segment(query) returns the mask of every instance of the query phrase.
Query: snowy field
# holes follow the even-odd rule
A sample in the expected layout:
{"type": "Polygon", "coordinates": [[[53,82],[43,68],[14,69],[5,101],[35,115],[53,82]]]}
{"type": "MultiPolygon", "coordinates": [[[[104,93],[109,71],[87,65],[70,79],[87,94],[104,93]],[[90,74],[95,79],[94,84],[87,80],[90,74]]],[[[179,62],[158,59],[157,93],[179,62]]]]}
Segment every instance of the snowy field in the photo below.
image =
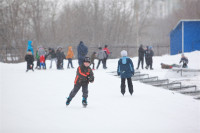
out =
{"type": "MultiPolygon", "coordinates": [[[[66,69],[67,65],[67,61],[65,61],[65,70],[56,70],[54,63],[53,69],[49,69],[49,61],[47,61],[47,70],[37,70],[26,73],[26,63],[12,64],[8,64],[0,63],[0,112],[0,133],[200,133],[200,101],[194,99],[190,96],[183,95],[178,93],[157,87],[155,87],[137,82],[133,82],[134,90],[133,97],[127,91],[124,97],[120,92],[120,79],[108,72],[116,71],[118,58],[112,60],[108,60],[108,70],[103,70],[101,65],[99,70],[94,70],[95,80],[94,84],[89,84],[88,108],[83,108],[81,103],[82,97],[81,89],[67,108],[65,105],[66,99],[73,87],[76,71],[76,69],[66,69]]],[[[170,70],[162,70],[160,67],[160,63],[172,64],[174,63],[178,64],[181,55],[171,56],[166,55],[161,57],[154,57],[154,70],[139,70],[144,73],[148,73],[152,76],[155,75],[160,77],[158,78],[168,78],[174,80],[181,80],[188,79],[192,80],[188,84],[199,84],[200,74],[196,73],[188,75],[185,72],[182,78],[179,73],[173,72],[170,70]]],[[[185,54],[189,59],[189,68],[200,69],[199,59],[200,55],[200,52],[193,52],[185,54]]],[[[137,65],[137,58],[132,58],[135,68],[137,65]]],[[[77,67],[77,61],[74,59],[73,65],[77,67]]]]}

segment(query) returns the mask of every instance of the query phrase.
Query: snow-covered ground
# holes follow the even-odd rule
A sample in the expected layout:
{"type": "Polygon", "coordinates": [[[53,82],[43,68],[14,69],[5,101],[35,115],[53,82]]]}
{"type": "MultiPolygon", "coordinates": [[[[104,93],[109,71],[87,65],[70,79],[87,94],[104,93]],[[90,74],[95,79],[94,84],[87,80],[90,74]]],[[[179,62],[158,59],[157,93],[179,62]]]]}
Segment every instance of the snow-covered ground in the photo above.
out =
{"type": "MultiPolygon", "coordinates": [[[[67,108],[65,105],[66,99],[73,87],[76,71],[76,69],[66,69],[67,61],[65,61],[65,70],[59,71],[55,69],[55,63],[53,69],[41,70],[35,70],[35,72],[25,72],[26,67],[26,63],[12,64],[8,64],[0,63],[0,116],[0,132],[3,133],[94,133],[98,132],[109,133],[166,133],[200,133],[200,101],[194,99],[190,96],[183,95],[178,93],[138,82],[133,82],[134,88],[134,93],[132,97],[127,91],[124,97],[120,92],[120,79],[108,72],[116,71],[118,59],[108,60],[108,70],[103,70],[101,65],[99,70],[94,70],[95,78],[95,82],[89,85],[88,107],[83,109],[81,104],[82,96],[81,89],[67,108]]],[[[179,80],[186,79],[195,79],[199,80],[199,73],[196,73],[192,76],[187,76],[185,72],[182,78],[179,73],[173,72],[170,70],[163,70],[159,67],[161,62],[168,64],[178,63],[180,59],[180,55],[172,56],[167,56],[155,57],[154,60],[154,70],[139,70],[143,73],[148,73],[153,76],[154,75],[159,76],[159,78],[166,78],[179,80]]],[[[200,52],[192,52],[185,55],[189,58],[189,67],[191,68],[200,69],[200,65],[197,58],[200,57],[200,52]]],[[[137,66],[137,58],[132,58],[135,66],[137,66]]],[[[74,59],[74,66],[77,66],[77,61],[74,59]]],[[[199,81],[195,82],[191,81],[190,83],[199,83],[199,81]]],[[[49,65],[49,61],[47,61],[47,69],[49,65]]]]}

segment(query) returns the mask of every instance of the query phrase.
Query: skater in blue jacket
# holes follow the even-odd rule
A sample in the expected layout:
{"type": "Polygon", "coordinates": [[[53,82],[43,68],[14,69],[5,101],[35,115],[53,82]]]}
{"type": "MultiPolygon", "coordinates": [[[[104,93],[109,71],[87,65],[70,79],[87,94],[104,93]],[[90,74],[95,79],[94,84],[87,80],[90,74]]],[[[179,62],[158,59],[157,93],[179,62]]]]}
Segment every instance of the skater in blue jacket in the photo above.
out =
{"type": "Polygon", "coordinates": [[[117,74],[120,75],[121,79],[121,92],[123,96],[125,93],[125,87],[126,89],[125,80],[127,79],[129,91],[132,96],[133,91],[133,87],[131,78],[132,76],[133,74],[134,76],[134,68],[132,60],[128,57],[127,56],[127,51],[124,50],[122,51],[121,52],[122,59],[121,57],[118,62],[117,74]]]}

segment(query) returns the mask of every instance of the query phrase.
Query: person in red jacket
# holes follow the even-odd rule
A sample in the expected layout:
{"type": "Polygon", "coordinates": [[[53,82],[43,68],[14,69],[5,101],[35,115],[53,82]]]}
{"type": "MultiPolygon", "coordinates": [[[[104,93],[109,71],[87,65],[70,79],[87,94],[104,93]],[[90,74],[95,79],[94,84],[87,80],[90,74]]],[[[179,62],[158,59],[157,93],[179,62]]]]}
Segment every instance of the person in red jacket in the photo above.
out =
{"type": "Polygon", "coordinates": [[[88,66],[90,66],[90,59],[89,57],[85,57],[82,65],[77,68],[77,72],[76,77],[74,83],[74,87],[70,94],[69,95],[68,99],[67,97],[66,105],[69,105],[74,96],[75,96],[81,87],[82,87],[82,91],[83,93],[82,98],[83,96],[82,103],[85,108],[87,105],[88,90],[88,86],[89,82],[93,83],[94,81],[94,75],[92,69],[88,66]]]}
{"type": "Polygon", "coordinates": [[[107,68],[106,63],[106,62],[108,58],[109,54],[111,54],[111,53],[108,48],[108,45],[105,45],[104,49],[102,50],[104,50],[106,54],[106,58],[104,60],[105,68],[107,68]]]}
{"type": "Polygon", "coordinates": [[[41,55],[40,58],[40,69],[41,67],[42,65],[44,70],[45,68],[45,55],[41,55]]]}

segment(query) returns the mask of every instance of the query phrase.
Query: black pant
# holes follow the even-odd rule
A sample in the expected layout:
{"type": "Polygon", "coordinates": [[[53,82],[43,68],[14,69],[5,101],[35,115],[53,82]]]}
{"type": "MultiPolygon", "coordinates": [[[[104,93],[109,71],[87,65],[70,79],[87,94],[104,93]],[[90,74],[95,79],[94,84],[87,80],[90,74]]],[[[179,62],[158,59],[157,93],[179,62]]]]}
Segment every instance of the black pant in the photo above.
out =
{"type": "Polygon", "coordinates": [[[28,63],[27,61],[27,70],[33,70],[34,64],[32,63],[28,63]],[[31,67],[31,65],[32,65],[32,66],[31,67]]]}
{"type": "Polygon", "coordinates": [[[140,61],[142,65],[142,70],[143,68],[144,58],[140,58],[138,60],[138,64],[137,69],[138,69],[140,65],[140,61]]]}
{"type": "Polygon", "coordinates": [[[107,58],[104,59],[104,65],[106,69],[107,67],[107,63],[106,65],[107,61],[107,58]]]}
{"type": "Polygon", "coordinates": [[[93,65],[92,69],[96,68],[95,67],[95,63],[94,62],[90,64],[93,65]]]}
{"type": "Polygon", "coordinates": [[[74,87],[69,96],[71,99],[75,96],[81,87],[82,87],[82,91],[83,93],[82,97],[87,98],[88,96],[88,83],[83,83],[85,84],[75,84],[74,87]]]}
{"type": "Polygon", "coordinates": [[[150,69],[152,69],[153,60],[152,57],[148,57],[150,58],[147,58],[147,69],[150,65],[150,69]]]}
{"type": "Polygon", "coordinates": [[[104,70],[106,67],[105,68],[105,63],[104,59],[99,59],[98,64],[96,69],[98,69],[99,66],[101,62],[102,62],[104,70]]]}
{"type": "Polygon", "coordinates": [[[62,63],[63,61],[62,60],[58,60],[57,63],[57,69],[62,69],[63,67],[62,68],[62,63]]]}
{"type": "Polygon", "coordinates": [[[70,64],[71,64],[71,68],[73,68],[72,59],[70,57],[68,60],[68,67],[67,65],[68,69],[70,64]]]}
{"type": "Polygon", "coordinates": [[[40,68],[40,59],[37,59],[37,66],[35,66],[40,68]]]}
{"type": "Polygon", "coordinates": [[[145,58],[146,68],[148,65],[148,60],[147,62],[148,58],[146,56],[145,58]]]}
{"type": "MultiPolygon", "coordinates": [[[[121,92],[124,96],[125,92],[125,88],[126,88],[125,82],[126,78],[121,78],[121,92]]],[[[133,91],[133,87],[131,78],[127,78],[127,81],[130,94],[132,95],[133,91]]]]}

